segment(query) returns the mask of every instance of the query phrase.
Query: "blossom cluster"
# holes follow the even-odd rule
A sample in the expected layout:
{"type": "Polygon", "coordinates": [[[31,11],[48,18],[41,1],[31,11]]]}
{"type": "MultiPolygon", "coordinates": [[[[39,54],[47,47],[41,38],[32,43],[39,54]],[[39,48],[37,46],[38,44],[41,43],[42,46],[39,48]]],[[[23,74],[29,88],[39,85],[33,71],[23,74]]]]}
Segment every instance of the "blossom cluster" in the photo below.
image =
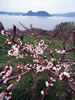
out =
{"type": "Polygon", "coordinates": [[[15,57],[19,56],[19,47],[16,43],[16,45],[13,45],[11,50],[8,51],[8,56],[15,56],[15,57]]]}
{"type": "Polygon", "coordinates": [[[29,70],[33,68],[34,68],[31,63],[30,65],[28,64],[24,66],[24,69],[29,70]]]}
{"type": "MultiPolygon", "coordinates": [[[[39,59],[37,64],[34,64],[36,71],[36,73],[41,72],[45,70],[49,69],[53,67],[53,65],[52,61],[48,61],[47,58],[43,63],[43,65],[41,65],[39,59]],[[46,64],[45,65],[45,63],[46,63],[46,64]]],[[[36,61],[37,63],[37,60],[34,60],[34,63],[36,61]]]]}
{"type": "Polygon", "coordinates": [[[67,72],[62,72],[59,76],[60,81],[61,80],[63,80],[67,79],[67,81],[70,77],[70,74],[67,72]]]}
{"type": "Polygon", "coordinates": [[[5,32],[3,29],[1,32],[2,35],[10,36],[12,34],[9,32],[5,32]]]}
{"type": "MultiPolygon", "coordinates": [[[[12,49],[8,51],[8,56],[9,56],[22,57],[23,58],[19,53],[19,49],[22,44],[22,41],[19,39],[17,39],[16,44],[12,46],[12,49]]],[[[11,36],[11,33],[7,32],[6,33],[3,29],[1,32],[2,35],[11,36]]],[[[13,41],[11,40],[13,39],[8,40],[10,39],[6,39],[5,42],[7,44],[11,45],[13,41]]]]}
{"type": "Polygon", "coordinates": [[[10,66],[6,66],[3,72],[0,73],[1,78],[2,76],[3,82],[3,83],[7,83],[8,80],[10,75],[11,75],[12,71],[12,67],[10,66]]]}
{"type": "Polygon", "coordinates": [[[10,100],[11,98],[12,92],[8,91],[6,91],[5,98],[6,100],[10,100]]]}
{"type": "Polygon", "coordinates": [[[22,44],[22,43],[21,39],[17,39],[17,45],[21,46],[22,44]]]}
{"type": "Polygon", "coordinates": [[[60,54],[64,54],[65,52],[65,50],[63,50],[55,49],[56,52],[60,54]]]}
{"type": "Polygon", "coordinates": [[[6,89],[4,93],[3,91],[0,95],[2,99],[3,94],[5,94],[5,99],[8,100],[12,97],[11,96],[12,92],[9,91],[10,88],[12,88],[13,84],[8,82],[9,78],[12,73],[12,66],[5,66],[4,71],[0,73],[1,78],[2,77],[4,85],[5,83],[6,85],[6,89]]]}
{"type": "Polygon", "coordinates": [[[44,41],[42,39],[41,42],[40,40],[38,44],[34,46],[31,44],[29,44],[25,43],[25,44],[21,49],[21,51],[28,50],[32,55],[32,57],[37,58],[38,58],[38,56],[43,54],[45,49],[47,49],[48,45],[44,44],[44,41]]]}
{"type": "Polygon", "coordinates": [[[5,43],[11,45],[12,43],[12,41],[8,39],[6,39],[5,43]]]}
{"type": "Polygon", "coordinates": [[[60,67],[62,66],[58,64],[58,66],[57,64],[54,68],[53,66],[53,71],[58,72],[56,71],[60,71],[62,67],[60,67]]]}

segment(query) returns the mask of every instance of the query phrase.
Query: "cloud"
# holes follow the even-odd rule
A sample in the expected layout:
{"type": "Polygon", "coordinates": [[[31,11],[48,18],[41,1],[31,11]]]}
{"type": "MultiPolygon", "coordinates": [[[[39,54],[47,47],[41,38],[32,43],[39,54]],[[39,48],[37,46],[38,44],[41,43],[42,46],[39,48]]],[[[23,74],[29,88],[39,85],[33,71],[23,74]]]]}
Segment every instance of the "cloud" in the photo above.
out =
{"type": "Polygon", "coordinates": [[[75,5],[74,7],[75,1],[75,0],[0,0],[0,10],[7,11],[15,11],[26,12],[30,10],[36,11],[40,10],[44,10],[49,12],[50,13],[54,13],[65,12],[74,11],[75,9],[75,5]]]}

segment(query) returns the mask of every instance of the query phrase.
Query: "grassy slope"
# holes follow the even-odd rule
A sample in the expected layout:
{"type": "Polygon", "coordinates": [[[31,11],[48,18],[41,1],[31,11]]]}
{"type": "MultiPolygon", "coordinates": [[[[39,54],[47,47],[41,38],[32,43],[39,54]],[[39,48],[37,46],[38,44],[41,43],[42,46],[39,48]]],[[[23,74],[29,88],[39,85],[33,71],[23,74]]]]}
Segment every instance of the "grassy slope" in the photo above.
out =
{"type": "MultiPolygon", "coordinates": [[[[48,74],[45,70],[44,72],[36,74],[34,73],[33,75],[33,72],[29,73],[25,76],[21,78],[20,82],[17,85],[15,82],[15,85],[13,89],[11,89],[13,92],[12,99],[10,100],[36,100],[37,97],[40,100],[41,96],[40,92],[45,86],[45,81],[49,79],[48,74]]],[[[7,53],[10,48],[12,47],[8,45],[5,45],[4,40],[2,39],[0,39],[0,71],[2,71],[5,65],[12,65],[14,68],[13,74],[14,73],[16,72],[16,66],[20,64],[20,65],[24,66],[25,64],[33,62],[32,61],[32,59],[31,58],[27,58],[27,57],[23,59],[17,59],[10,57],[7,56],[7,53]]],[[[71,93],[67,90],[69,89],[65,88],[66,85],[61,82],[57,81],[54,87],[51,87],[49,91],[48,92],[47,96],[46,96],[45,100],[73,100],[71,96],[71,93]],[[65,93],[65,97],[64,95],[65,93]]],[[[34,41],[36,41],[35,38],[34,39],[31,35],[30,37],[24,37],[23,41],[25,42],[34,44],[34,41]]],[[[49,47],[49,48],[53,50],[55,49],[55,47],[52,42],[51,40],[45,39],[43,40],[46,42],[50,42],[49,47]]],[[[60,49],[60,46],[62,42],[63,41],[57,40],[55,40],[55,42],[60,49]]],[[[74,52],[72,52],[71,55],[69,53],[69,57],[71,57],[71,59],[74,59],[74,52]]],[[[58,55],[57,55],[55,51],[53,51],[54,54],[57,59],[60,56],[58,55]]],[[[68,49],[70,46],[72,45],[68,46],[68,49]]],[[[4,87],[1,88],[1,89],[2,90],[4,87]]],[[[48,57],[50,57],[49,55],[48,57]]]]}

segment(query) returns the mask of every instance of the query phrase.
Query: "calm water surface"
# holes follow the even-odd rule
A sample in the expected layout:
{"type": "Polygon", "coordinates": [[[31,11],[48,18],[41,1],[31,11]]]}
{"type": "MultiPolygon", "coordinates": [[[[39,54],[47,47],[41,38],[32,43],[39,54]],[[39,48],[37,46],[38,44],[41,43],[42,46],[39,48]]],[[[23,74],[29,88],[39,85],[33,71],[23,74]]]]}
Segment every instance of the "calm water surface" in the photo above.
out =
{"type": "Polygon", "coordinates": [[[33,27],[38,28],[40,28],[50,30],[54,29],[56,25],[61,23],[62,22],[73,22],[71,21],[75,22],[75,17],[42,17],[28,16],[16,16],[12,15],[14,16],[4,15],[0,15],[0,22],[2,22],[5,28],[5,29],[9,29],[12,28],[13,24],[17,26],[19,29],[24,30],[24,28],[18,23],[20,22],[25,25],[25,26],[29,28],[32,23],[33,27]]]}

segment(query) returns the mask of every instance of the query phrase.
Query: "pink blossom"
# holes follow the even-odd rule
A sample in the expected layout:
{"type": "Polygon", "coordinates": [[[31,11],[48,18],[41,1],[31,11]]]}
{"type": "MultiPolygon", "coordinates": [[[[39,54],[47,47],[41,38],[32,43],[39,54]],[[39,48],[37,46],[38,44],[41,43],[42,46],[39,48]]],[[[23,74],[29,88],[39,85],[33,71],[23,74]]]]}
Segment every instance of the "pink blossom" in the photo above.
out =
{"type": "Polygon", "coordinates": [[[19,51],[17,47],[16,49],[14,45],[13,48],[14,49],[9,50],[8,53],[9,56],[13,56],[18,57],[19,55],[19,51]]]}
{"type": "Polygon", "coordinates": [[[60,54],[64,54],[65,52],[65,50],[61,50],[55,49],[56,52],[60,54]]]}
{"type": "Polygon", "coordinates": [[[23,67],[19,66],[17,66],[18,71],[21,72],[23,71],[23,67]]]}
{"type": "Polygon", "coordinates": [[[22,44],[22,43],[21,39],[19,39],[18,38],[17,43],[20,47],[22,44]]]}
{"type": "Polygon", "coordinates": [[[46,95],[47,94],[47,90],[45,89],[44,88],[41,92],[42,95],[46,95]]]}
{"type": "Polygon", "coordinates": [[[45,70],[45,67],[41,66],[43,65],[38,65],[37,63],[36,68],[36,73],[41,72],[45,70]]]}
{"type": "Polygon", "coordinates": [[[39,46],[43,46],[44,45],[44,41],[42,39],[38,44],[39,46]]]}
{"type": "Polygon", "coordinates": [[[46,65],[46,69],[48,69],[52,68],[53,65],[52,62],[49,61],[47,67],[46,65]]]}
{"type": "Polygon", "coordinates": [[[24,66],[25,69],[30,70],[32,67],[33,66],[28,64],[24,66]]]}
{"type": "Polygon", "coordinates": [[[17,83],[18,81],[19,83],[21,76],[17,76],[16,79],[17,83]]]}
{"type": "Polygon", "coordinates": [[[6,100],[10,100],[11,98],[11,96],[12,92],[7,91],[6,95],[5,93],[5,98],[6,100]]]}
{"type": "Polygon", "coordinates": [[[1,32],[2,35],[5,35],[5,31],[3,29],[1,32]]]}
{"type": "Polygon", "coordinates": [[[56,65],[56,69],[58,72],[61,68],[61,66],[60,65],[56,65]]]}
{"type": "Polygon", "coordinates": [[[39,55],[43,54],[43,52],[42,47],[41,49],[38,45],[35,49],[36,54],[39,55]]]}
{"type": "Polygon", "coordinates": [[[46,86],[46,87],[53,86],[53,84],[51,80],[49,80],[45,82],[46,86]]]}
{"type": "Polygon", "coordinates": [[[56,61],[56,59],[55,58],[51,58],[51,62],[56,61]]]}
{"type": "Polygon", "coordinates": [[[20,46],[16,44],[12,46],[12,50],[13,48],[15,50],[20,48],[20,46]]]}
{"type": "Polygon", "coordinates": [[[7,36],[11,34],[9,32],[5,32],[3,29],[1,32],[2,35],[6,35],[7,36]]]}
{"type": "Polygon", "coordinates": [[[55,78],[51,77],[50,80],[54,82],[56,81],[55,78]]]}
{"type": "Polygon", "coordinates": [[[10,45],[11,44],[12,44],[11,40],[7,39],[6,39],[5,43],[10,45]]]}
{"type": "Polygon", "coordinates": [[[65,78],[70,78],[70,74],[66,72],[63,72],[59,75],[59,79],[62,80],[65,78]]]}

